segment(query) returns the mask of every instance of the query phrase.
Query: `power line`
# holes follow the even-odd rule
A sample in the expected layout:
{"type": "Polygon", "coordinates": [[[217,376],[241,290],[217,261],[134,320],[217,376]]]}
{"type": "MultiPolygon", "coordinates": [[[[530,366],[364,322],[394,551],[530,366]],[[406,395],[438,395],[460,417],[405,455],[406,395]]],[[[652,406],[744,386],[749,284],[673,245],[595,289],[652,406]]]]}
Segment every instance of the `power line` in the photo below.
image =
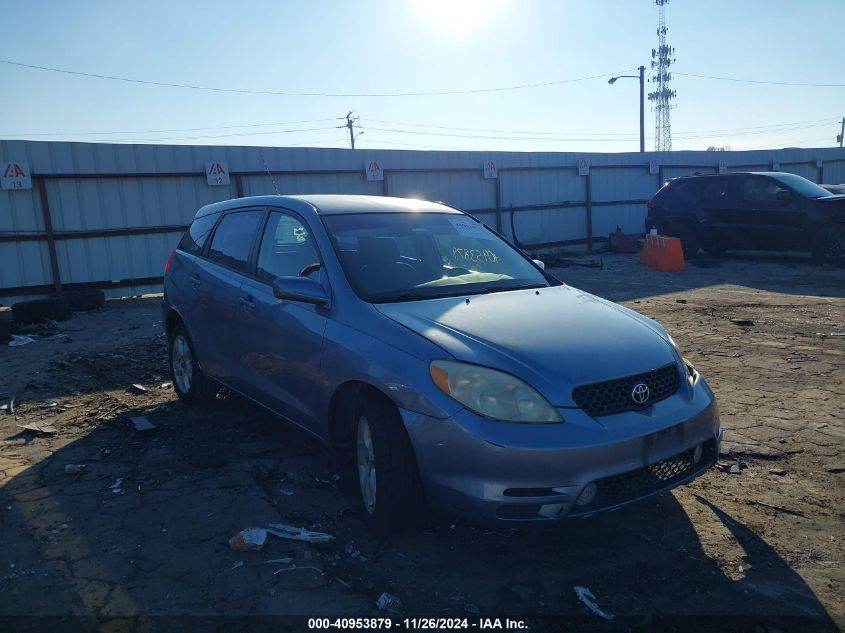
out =
{"type": "Polygon", "coordinates": [[[845,87],[845,84],[827,83],[793,82],[760,80],[697,74],[689,73],[675,72],[676,75],[696,78],[716,80],[744,83],[770,85],[806,87],[845,87]]]}
{"type": "Polygon", "coordinates": [[[331,127],[322,127],[275,131],[265,131],[241,133],[242,132],[217,135],[202,135],[182,137],[149,138],[135,139],[123,139],[133,142],[143,141],[141,142],[184,140],[225,138],[247,136],[270,135],[303,132],[314,131],[331,130],[336,129],[336,125],[331,127]]]}
{"type": "MultiPolygon", "coordinates": [[[[562,135],[577,134],[583,136],[597,136],[622,137],[626,140],[630,140],[630,133],[567,132],[557,131],[541,131],[509,130],[482,128],[471,128],[412,123],[369,118],[365,120],[376,122],[407,127],[474,132],[483,132],[507,134],[521,134],[542,136],[547,135],[562,135]]],[[[675,133],[675,135],[706,134],[750,130],[763,130],[775,132],[781,128],[814,123],[827,123],[839,121],[839,117],[830,117],[822,119],[779,123],[760,126],[754,126],[705,130],[693,130],[685,132],[675,133]]]]}
{"type": "Polygon", "coordinates": [[[439,96],[498,92],[545,87],[608,77],[632,71],[631,69],[582,77],[529,84],[487,88],[441,91],[384,93],[340,93],[318,92],[293,92],[258,89],[243,89],[186,84],[141,79],[72,70],[24,63],[0,58],[0,63],[18,67],[91,78],[155,86],[243,94],[254,94],[297,97],[355,97],[360,98],[439,96]]]}
{"type": "Polygon", "coordinates": [[[334,117],[330,118],[283,122],[261,123],[212,126],[192,128],[183,128],[148,130],[99,131],[75,132],[31,133],[18,133],[10,134],[0,133],[0,136],[6,138],[10,136],[55,136],[72,135],[76,136],[99,135],[130,134],[169,133],[170,132],[190,132],[195,131],[263,127],[301,124],[342,120],[344,117],[334,117]]]}
{"type": "Polygon", "coordinates": [[[427,136],[479,139],[506,140],[535,141],[585,142],[612,142],[628,140],[637,140],[639,137],[617,138],[571,138],[549,137],[537,137],[531,138],[507,136],[471,135],[405,130],[375,127],[368,127],[367,129],[386,132],[427,136]]]}

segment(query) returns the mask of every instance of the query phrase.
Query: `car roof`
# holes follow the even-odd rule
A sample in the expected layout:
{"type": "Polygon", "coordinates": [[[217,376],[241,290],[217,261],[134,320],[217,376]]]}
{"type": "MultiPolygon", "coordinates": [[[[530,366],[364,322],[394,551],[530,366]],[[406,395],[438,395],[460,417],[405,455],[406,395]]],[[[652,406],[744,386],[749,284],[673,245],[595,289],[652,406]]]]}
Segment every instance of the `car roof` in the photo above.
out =
{"type": "Polygon", "coordinates": [[[722,178],[736,176],[745,176],[749,175],[777,177],[784,176],[794,176],[794,174],[788,172],[774,171],[753,171],[741,172],[736,171],[722,174],[704,173],[698,173],[691,175],[685,175],[674,178],[671,180],[710,178],[722,178]]]}
{"type": "Polygon", "coordinates": [[[443,213],[458,214],[462,211],[442,203],[406,198],[383,196],[330,194],[309,194],[307,195],[268,195],[247,197],[228,200],[204,206],[197,213],[195,218],[231,209],[252,206],[279,206],[303,213],[310,213],[320,215],[331,215],[373,213],[395,213],[410,212],[443,213]]]}

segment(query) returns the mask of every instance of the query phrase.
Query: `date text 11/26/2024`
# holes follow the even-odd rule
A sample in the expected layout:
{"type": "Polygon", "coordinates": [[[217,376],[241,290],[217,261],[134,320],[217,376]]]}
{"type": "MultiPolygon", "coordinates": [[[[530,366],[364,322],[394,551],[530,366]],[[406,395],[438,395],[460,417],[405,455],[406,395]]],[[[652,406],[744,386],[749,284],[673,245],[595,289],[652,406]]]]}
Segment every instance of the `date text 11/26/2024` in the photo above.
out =
{"type": "Polygon", "coordinates": [[[332,629],[345,630],[377,629],[388,630],[392,629],[419,630],[527,630],[528,626],[526,622],[520,619],[483,617],[476,620],[465,618],[410,618],[396,619],[388,617],[372,618],[309,618],[308,623],[309,630],[328,630],[332,629]]]}

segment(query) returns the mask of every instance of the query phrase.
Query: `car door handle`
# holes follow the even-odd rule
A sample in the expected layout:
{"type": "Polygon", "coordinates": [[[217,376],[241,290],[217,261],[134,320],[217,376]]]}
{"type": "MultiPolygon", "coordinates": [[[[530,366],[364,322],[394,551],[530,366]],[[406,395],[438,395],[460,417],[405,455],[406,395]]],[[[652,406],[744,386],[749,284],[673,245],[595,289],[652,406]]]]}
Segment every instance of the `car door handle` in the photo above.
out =
{"type": "Polygon", "coordinates": [[[248,312],[254,309],[256,306],[253,296],[248,294],[249,295],[242,296],[240,300],[243,310],[248,312]]]}
{"type": "Polygon", "coordinates": [[[189,277],[189,283],[195,288],[200,285],[201,281],[200,278],[197,274],[194,274],[189,277]]]}

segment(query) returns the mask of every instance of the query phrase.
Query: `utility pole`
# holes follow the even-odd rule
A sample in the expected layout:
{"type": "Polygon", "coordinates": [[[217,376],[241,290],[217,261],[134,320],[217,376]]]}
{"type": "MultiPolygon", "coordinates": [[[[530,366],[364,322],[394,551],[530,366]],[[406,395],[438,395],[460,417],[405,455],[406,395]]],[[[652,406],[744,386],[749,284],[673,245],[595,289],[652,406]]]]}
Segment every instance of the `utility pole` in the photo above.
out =
{"type": "Polygon", "coordinates": [[[356,111],[349,111],[346,117],[346,122],[345,126],[339,126],[348,128],[350,140],[351,149],[355,150],[355,138],[364,132],[358,132],[357,135],[354,131],[354,128],[359,127],[358,122],[358,117],[356,111]],[[355,115],[353,118],[353,112],[355,115]]]}
{"type": "Polygon", "coordinates": [[[837,139],[839,142],[839,147],[843,149],[843,140],[845,140],[845,117],[843,117],[841,125],[841,129],[840,134],[839,134],[837,139]]]}

